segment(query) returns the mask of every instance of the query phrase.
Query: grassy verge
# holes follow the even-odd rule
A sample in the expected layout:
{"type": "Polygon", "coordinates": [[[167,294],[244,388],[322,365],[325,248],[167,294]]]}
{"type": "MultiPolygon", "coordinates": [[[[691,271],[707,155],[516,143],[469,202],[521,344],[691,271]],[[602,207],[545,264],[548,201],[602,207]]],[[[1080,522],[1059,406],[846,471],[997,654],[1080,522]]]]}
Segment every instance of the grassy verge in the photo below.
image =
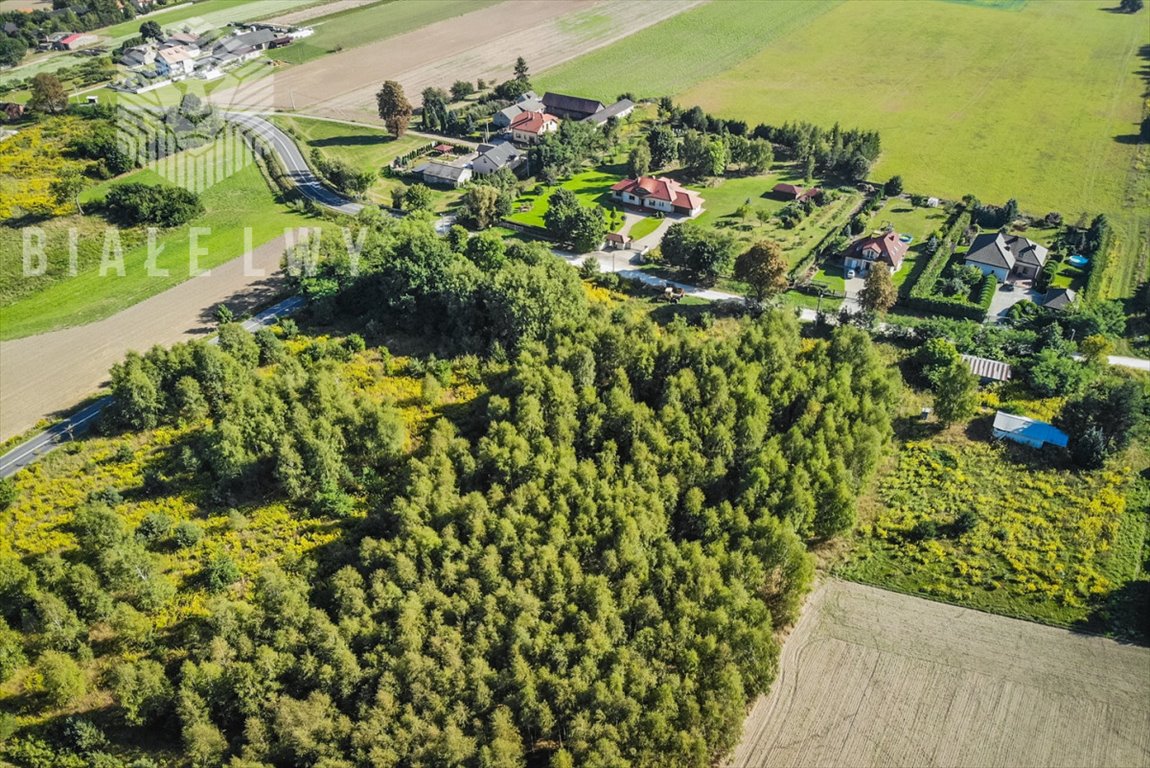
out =
{"type": "MultiPolygon", "coordinates": [[[[36,289],[0,305],[0,339],[12,339],[102,319],[189,278],[190,227],[211,228],[198,238],[198,246],[207,252],[198,259],[200,269],[208,269],[236,258],[243,253],[245,227],[251,227],[253,246],[258,246],[282,235],[285,228],[311,225],[312,220],[293,212],[277,202],[254,163],[203,191],[202,199],[207,212],[188,226],[163,231],[156,243],[164,247],[155,264],[171,273],[166,277],[152,277],[146,272],[147,246],[140,231],[124,234],[124,276],[108,269],[103,277],[99,274],[107,229],[102,220],[91,217],[75,217],[54,222],[48,231],[49,270],[36,289]],[[77,276],[68,275],[67,228],[76,224],[85,235],[77,276]]],[[[115,180],[157,183],[165,181],[152,170],[143,170],[115,180]]],[[[20,242],[20,231],[4,227],[0,233],[6,251],[20,242]]],[[[107,185],[88,191],[89,197],[101,196],[107,185]]]]}

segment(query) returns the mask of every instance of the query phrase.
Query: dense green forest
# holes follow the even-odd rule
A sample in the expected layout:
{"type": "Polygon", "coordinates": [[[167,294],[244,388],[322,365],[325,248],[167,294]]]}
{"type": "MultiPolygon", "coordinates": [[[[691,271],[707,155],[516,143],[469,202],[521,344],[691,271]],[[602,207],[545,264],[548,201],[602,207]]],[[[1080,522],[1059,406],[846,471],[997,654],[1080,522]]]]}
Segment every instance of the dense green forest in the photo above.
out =
{"type": "Polygon", "coordinates": [[[427,221],[368,219],[372,232],[357,264],[347,260],[336,233],[319,265],[294,263],[298,286],[312,297],[313,320],[359,331],[339,338],[298,335],[292,323],[252,336],[236,325],[223,326],[218,347],[198,342],[131,357],[112,372],[118,406],[104,430],[132,436],[167,430],[181,435],[135,487],[103,488],[76,506],[64,545],[32,554],[14,546],[0,556],[0,667],[3,755],[17,765],[372,766],[708,766],[734,747],[748,702],[770,686],[778,660],[777,630],[793,621],[814,573],[805,541],[837,535],[854,524],[854,500],[889,439],[898,383],[862,331],[844,326],[822,339],[803,339],[792,316],[773,312],[703,332],[678,319],[662,328],[634,307],[602,300],[543,249],[488,242],[480,249],[456,232],[438,237],[427,221]],[[305,555],[267,558],[248,575],[227,554],[205,548],[197,518],[256,500],[283,500],[297,516],[330,521],[332,542],[305,555]],[[380,341],[401,335],[435,352],[404,364],[432,418],[413,419],[404,404],[377,395],[361,374],[368,355],[392,365],[380,341]],[[125,511],[139,494],[189,494],[197,512],[179,523],[156,512],[129,527],[125,511]],[[192,593],[203,608],[158,631],[158,618],[192,593]],[[166,567],[182,552],[199,552],[193,572],[166,567]],[[103,694],[96,712],[83,712],[94,687],[103,694]]]}

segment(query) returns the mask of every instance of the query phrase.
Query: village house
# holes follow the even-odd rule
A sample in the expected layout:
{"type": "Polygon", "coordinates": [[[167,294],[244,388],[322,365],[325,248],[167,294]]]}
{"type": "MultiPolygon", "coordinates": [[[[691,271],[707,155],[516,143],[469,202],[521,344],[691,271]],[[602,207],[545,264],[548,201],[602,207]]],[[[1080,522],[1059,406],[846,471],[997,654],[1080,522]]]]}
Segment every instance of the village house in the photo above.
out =
{"type": "Polygon", "coordinates": [[[997,439],[1004,439],[1035,448],[1044,448],[1047,444],[1065,448],[1068,443],[1068,434],[1048,423],[1009,413],[998,411],[995,416],[993,424],[993,436],[997,439]]]}
{"type": "Polygon", "coordinates": [[[492,123],[497,128],[503,129],[508,128],[513,120],[525,112],[545,112],[545,107],[542,101],[537,98],[533,92],[529,92],[521,96],[517,102],[495,113],[492,117],[492,123]]]}
{"type": "Polygon", "coordinates": [[[994,274],[1000,282],[1006,282],[1010,278],[1029,280],[1035,278],[1047,261],[1048,253],[1047,248],[1024,237],[1000,232],[979,234],[973,241],[965,257],[965,263],[977,267],[984,274],[994,274]]]}
{"type": "Polygon", "coordinates": [[[154,46],[145,44],[131,47],[125,50],[119,61],[123,65],[130,68],[148,65],[152,64],[156,60],[157,52],[154,46]]]}
{"type": "Polygon", "coordinates": [[[884,264],[892,274],[901,268],[909,244],[901,240],[899,233],[892,230],[885,232],[877,232],[852,244],[844,256],[844,270],[853,270],[860,274],[866,274],[877,264],[884,264]]]}
{"type": "Polygon", "coordinates": [[[609,107],[602,109],[588,117],[584,118],[583,122],[591,123],[597,127],[601,127],[607,123],[607,121],[613,118],[619,120],[623,119],[630,115],[634,110],[635,106],[634,102],[629,99],[621,99],[609,107]]]}
{"type": "Polygon", "coordinates": [[[190,74],[194,71],[196,64],[195,56],[192,51],[182,46],[174,46],[160,50],[156,55],[155,64],[157,73],[162,77],[182,77],[190,74]]]}
{"type": "Polygon", "coordinates": [[[471,168],[437,161],[431,161],[415,167],[414,173],[420,175],[424,183],[431,185],[457,188],[468,182],[472,177],[473,173],[471,168]]]}
{"type": "Polygon", "coordinates": [[[698,193],[687,189],[671,178],[643,176],[637,179],[624,179],[611,187],[611,197],[626,204],[666,213],[677,213],[689,216],[694,216],[701,212],[704,200],[698,193]]]}
{"type": "Polygon", "coordinates": [[[503,168],[507,168],[514,172],[523,166],[527,158],[526,152],[509,141],[504,141],[492,144],[481,144],[478,149],[478,155],[472,162],[472,169],[475,175],[483,176],[493,173],[503,168]]]}
{"type": "Polygon", "coordinates": [[[84,33],[74,33],[66,35],[55,42],[55,47],[59,50],[66,50],[70,51],[93,45],[100,41],[96,35],[84,33]]]}
{"type": "Polygon", "coordinates": [[[772,190],[773,194],[780,198],[792,201],[803,202],[816,199],[822,192],[821,188],[815,187],[804,189],[803,187],[787,183],[779,183],[774,186],[772,190]]]}
{"type": "Polygon", "coordinates": [[[620,233],[610,232],[605,236],[605,249],[626,249],[631,247],[633,241],[631,237],[620,233]]]}
{"type": "Polygon", "coordinates": [[[546,92],[541,100],[547,112],[564,119],[583,120],[592,116],[604,109],[604,105],[597,100],[589,99],[550,92],[546,92]]]}
{"type": "Polygon", "coordinates": [[[525,112],[513,119],[509,128],[513,141],[523,144],[536,144],[546,134],[557,130],[559,125],[559,119],[553,115],[547,113],[525,112]]]}

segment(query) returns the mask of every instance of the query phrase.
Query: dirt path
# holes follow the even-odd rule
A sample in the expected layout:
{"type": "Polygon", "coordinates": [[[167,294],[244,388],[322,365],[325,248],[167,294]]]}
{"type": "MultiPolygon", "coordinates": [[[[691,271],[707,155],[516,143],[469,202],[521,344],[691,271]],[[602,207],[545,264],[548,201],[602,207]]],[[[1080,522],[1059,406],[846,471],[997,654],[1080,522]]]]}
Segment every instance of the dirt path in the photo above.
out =
{"type": "Polygon", "coordinates": [[[29,430],[42,419],[69,408],[96,391],[106,381],[109,368],[131,350],[143,351],[156,344],[169,344],[202,336],[213,328],[214,307],[223,300],[239,315],[273,299],[281,286],[278,270],[285,245],[282,237],[253,249],[252,266],[265,271],[269,277],[245,276],[243,256],[213,269],[209,275],[193,278],[99,322],[44,334],[0,343],[0,441],[29,430]]]}
{"type": "Polygon", "coordinates": [[[698,4],[702,0],[547,0],[510,0],[429,26],[283,70],[260,80],[260,87],[216,92],[211,100],[238,108],[299,111],[339,118],[376,120],[374,95],[383,79],[398,79],[413,103],[427,86],[447,87],[456,79],[501,79],[509,77],[516,56],[524,56],[535,73],[624,37],[698,4]]]}
{"type": "Polygon", "coordinates": [[[728,766],[734,768],[793,766],[894,766],[1017,767],[1150,766],[1150,650],[832,579],[810,598],[799,623],[784,645],[778,677],[769,695],[756,702],[744,725],[744,737],[728,766]]]}

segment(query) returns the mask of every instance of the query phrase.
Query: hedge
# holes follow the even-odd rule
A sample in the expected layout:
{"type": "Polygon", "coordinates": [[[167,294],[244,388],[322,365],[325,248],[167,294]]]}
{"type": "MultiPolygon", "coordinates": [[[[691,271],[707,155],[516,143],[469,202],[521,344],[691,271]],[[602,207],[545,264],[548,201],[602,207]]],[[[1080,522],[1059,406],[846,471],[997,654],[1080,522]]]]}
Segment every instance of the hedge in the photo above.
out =
{"type": "Polygon", "coordinates": [[[1098,248],[1090,256],[1090,269],[1083,292],[1082,300],[1088,303],[1102,300],[1105,284],[1108,261],[1113,240],[1113,226],[1107,225],[1098,248]]]}
{"type": "Polygon", "coordinates": [[[986,274],[980,286],[978,300],[974,303],[958,298],[933,295],[929,296],[911,296],[905,301],[906,305],[914,309],[935,314],[980,321],[984,319],[997,289],[998,282],[995,274],[986,274]]]}
{"type": "Polygon", "coordinates": [[[968,228],[971,220],[971,213],[960,205],[945,228],[936,234],[940,245],[920,273],[907,294],[911,300],[933,298],[934,289],[937,282],[950,259],[953,249],[962,233],[968,228]]]}

